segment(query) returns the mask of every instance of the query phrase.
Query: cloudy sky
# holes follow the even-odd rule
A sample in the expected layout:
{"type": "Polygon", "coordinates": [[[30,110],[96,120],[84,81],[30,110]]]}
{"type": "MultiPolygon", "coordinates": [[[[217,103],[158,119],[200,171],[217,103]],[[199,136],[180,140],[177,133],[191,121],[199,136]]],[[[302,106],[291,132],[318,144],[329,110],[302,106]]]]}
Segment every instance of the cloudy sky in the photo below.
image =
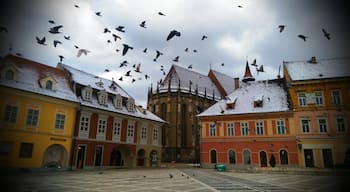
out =
{"type": "Polygon", "coordinates": [[[275,0],[58,0],[8,0],[0,2],[0,26],[6,27],[8,32],[0,32],[0,56],[4,56],[9,53],[9,47],[13,48],[11,54],[21,53],[22,57],[52,66],[56,66],[59,61],[58,55],[64,56],[63,63],[93,74],[110,79],[114,78],[139,104],[146,106],[147,98],[147,88],[164,77],[161,65],[167,73],[173,63],[184,67],[193,66],[192,70],[206,75],[210,68],[233,77],[242,77],[246,61],[252,63],[255,58],[258,65],[263,65],[266,72],[257,74],[255,68],[251,66],[253,74],[257,80],[275,78],[283,61],[290,61],[307,60],[314,55],[318,58],[328,58],[349,57],[350,34],[348,18],[349,6],[333,0],[293,0],[289,1],[275,0]],[[52,34],[48,32],[50,28],[58,25],[63,25],[58,34],[52,34]],[[171,30],[177,30],[182,34],[166,41],[168,35],[171,30]],[[74,46],[92,51],[87,54],[77,57],[78,50],[74,46]],[[134,48],[122,56],[123,44],[128,44],[134,48]],[[36,37],[46,37],[46,45],[41,45],[36,42],[36,37]],[[140,64],[142,73],[134,72],[133,64],[140,64]],[[326,39],[322,32],[322,28],[329,32],[331,39],[326,39]],[[129,62],[128,66],[120,68],[120,63],[125,60],[129,62]],[[63,42],[56,47],[52,46],[55,39],[63,42]],[[280,34],[278,25],[286,25],[284,31],[280,34]],[[154,63],[157,50],[163,53],[154,63]],[[306,42],[298,38],[299,34],[307,36],[306,42]],[[125,32],[114,30],[119,26],[124,26],[125,32]],[[139,26],[142,21],[146,21],[146,29],[139,26]],[[114,41],[112,34],[118,35],[122,38],[114,41]],[[131,77],[125,77],[124,74],[131,69],[131,77]],[[109,29],[111,33],[104,33],[105,28],[109,29]],[[178,55],[179,62],[172,61],[178,55]],[[146,81],[144,74],[151,76],[146,81]],[[56,24],[50,24],[48,20],[53,20],[56,24]],[[70,36],[70,40],[66,40],[63,36],[70,36]],[[97,16],[95,12],[101,12],[101,16],[97,16]],[[161,16],[157,12],[162,12],[166,16],[161,16]],[[203,35],[207,36],[206,40],[201,39],[203,35]],[[117,80],[123,75],[123,81],[117,80]],[[142,52],[147,47],[147,53],[142,52]],[[109,68],[109,72],[104,71],[109,68]],[[189,51],[185,52],[186,47],[189,51]],[[133,77],[136,81],[132,82],[133,77]]]}

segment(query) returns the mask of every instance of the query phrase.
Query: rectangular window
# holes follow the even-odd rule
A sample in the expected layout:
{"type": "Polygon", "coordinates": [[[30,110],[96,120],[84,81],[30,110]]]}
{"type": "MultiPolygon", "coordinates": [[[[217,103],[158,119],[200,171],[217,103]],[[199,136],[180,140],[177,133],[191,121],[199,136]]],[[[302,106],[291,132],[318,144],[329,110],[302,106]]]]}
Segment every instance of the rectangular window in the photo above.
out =
{"type": "Polygon", "coordinates": [[[141,130],[141,139],[146,139],[147,137],[147,128],[146,127],[142,127],[141,130]]]}
{"type": "Polygon", "coordinates": [[[332,90],[332,103],[335,105],[340,105],[341,103],[341,95],[340,90],[332,90]]]}
{"type": "Polygon", "coordinates": [[[306,106],[306,94],[304,93],[298,93],[298,98],[299,106],[306,106]]]}
{"type": "Polygon", "coordinates": [[[65,120],[65,114],[63,114],[57,113],[56,116],[55,125],[55,129],[57,129],[64,130],[65,120]]]}
{"type": "Polygon", "coordinates": [[[16,123],[16,120],[18,111],[18,107],[16,106],[7,105],[5,109],[4,118],[4,122],[9,123],[14,123],[12,124],[16,123]]]}
{"type": "Polygon", "coordinates": [[[309,133],[310,131],[309,120],[307,119],[303,119],[301,120],[302,132],[305,133],[309,133]]]}
{"type": "Polygon", "coordinates": [[[113,127],[113,132],[112,139],[115,141],[120,141],[121,129],[121,121],[119,120],[114,120],[113,127]]]}
{"type": "Polygon", "coordinates": [[[27,113],[26,124],[28,126],[32,127],[36,127],[38,124],[39,114],[39,110],[35,109],[28,109],[27,113]]]}
{"type": "Polygon", "coordinates": [[[321,118],[323,119],[318,119],[319,131],[322,133],[326,133],[327,131],[327,123],[326,119],[321,118]]]}
{"type": "Polygon", "coordinates": [[[10,154],[12,146],[12,143],[9,142],[5,142],[1,141],[0,144],[0,156],[6,156],[10,154]]]}
{"type": "Polygon", "coordinates": [[[158,144],[158,129],[157,128],[153,128],[153,144],[156,145],[158,144]]]}
{"type": "Polygon", "coordinates": [[[90,115],[88,114],[82,114],[80,118],[80,124],[79,133],[79,137],[88,138],[89,132],[90,115]]]}
{"type": "Polygon", "coordinates": [[[323,92],[315,92],[316,105],[323,105],[324,104],[323,101],[323,92]]]}
{"type": "Polygon", "coordinates": [[[129,143],[133,143],[134,141],[134,125],[133,123],[129,123],[128,125],[127,132],[127,142],[129,143]]]}
{"type": "Polygon", "coordinates": [[[277,125],[277,134],[281,135],[282,134],[286,134],[286,129],[284,124],[284,120],[281,119],[276,121],[277,125]]]}
{"type": "Polygon", "coordinates": [[[264,133],[263,121],[257,121],[256,124],[256,134],[259,135],[263,135],[264,133]]]}
{"type": "Polygon", "coordinates": [[[345,123],[344,118],[336,118],[336,123],[337,131],[340,133],[345,132],[345,123]]]}
{"type": "Polygon", "coordinates": [[[243,136],[247,136],[249,133],[248,123],[247,122],[243,122],[239,125],[241,125],[241,133],[243,136]]]}
{"type": "Polygon", "coordinates": [[[228,123],[227,126],[227,132],[228,136],[234,136],[234,124],[232,123],[228,123]]]}
{"type": "Polygon", "coordinates": [[[216,136],[216,128],[215,123],[212,123],[208,126],[210,126],[209,130],[210,128],[209,132],[209,136],[216,136]]]}
{"type": "Polygon", "coordinates": [[[97,133],[96,138],[102,140],[106,139],[105,138],[105,134],[106,130],[107,122],[106,118],[103,118],[99,119],[97,127],[97,133]]]}
{"type": "Polygon", "coordinates": [[[33,147],[33,143],[21,143],[20,147],[20,151],[19,156],[21,158],[30,158],[32,157],[33,147]]]}

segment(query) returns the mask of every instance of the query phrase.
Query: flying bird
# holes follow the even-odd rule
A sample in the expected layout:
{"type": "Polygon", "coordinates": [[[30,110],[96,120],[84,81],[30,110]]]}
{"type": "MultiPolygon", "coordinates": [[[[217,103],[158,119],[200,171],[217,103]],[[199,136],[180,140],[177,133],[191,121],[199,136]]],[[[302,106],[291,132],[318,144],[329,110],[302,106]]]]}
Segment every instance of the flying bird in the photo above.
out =
{"type": "Polygon", "coordinates": [[[190,65],[189,64],[188,69],[192,69],[192,65],[190,65]]]}
{"type": "Polygon", "coordinates": [[[141,73],[140,68],[140,62],[136,67],[135,72],[141,73]]]}
{"type": "Polygon", "coordinates": [[[115,34],[112,34],[113,37],[115,42],[118,40],[116,39],[121,39],[121,37],[115,34]]]}
{"type": "Polygon", "coordinates": [[[122,81],[123,81],[123,78],[121,77],[117,80],[122,81]]]}
{"type": "Polygon", "coordinates": [[[280,25],[278,26],[280,33],[285,29],[285,25],[280,25]]]}
{"type": "Polygon", "coordinates": [[[240,5],[236,6],[239,8],[244,8],[240,5]]]}
{"type": "Polygon", "coordinates": [[[188,48],[185,48],[185,52],[188,52],[188,48]]]}
{"type": "Polygon", "coordinates": [[[74,7],[79,8],[80,8],[79,5],[75,4],[74,7]]]}
{"type": "Polygon", "coordinates": [[[123,44],[123,48],[124,46],[122,54],[123,57],[127,52],[130,48],[131,50],[134,48],[126,44],[123,44]]]}
{"type": "Polygon", "coordinates": [[[147,48],[146,48],[142,51],[145,53],[147,53],[147,48]]]}
{"type": "Polygon", "coordinates": [[[85,49],[79,49],[77,55],[77,57],[80,57],[82,54],[87,55],[87,53],[91,52],[90,51],[85,49]]]}
{"type": "Polygon", "coordinates": [[[133,83],[136,81],[133,77],[132,82],[133,83]]]}
{"type": "Polygon", "coordinates": [[[61,33],[59,31],[59,29],[63,27],[63,25],[60,25],[50,28],[49,32],[53,34],[61,33]]]}
{"type": "Polygon", "coordinates": [[[80,48],[76,45],[73,46],[77,49],[78,49],[80,48]]]}
{"type": "Polygon", "coordinates": [[[146,81],[149,77],[146,73],[145,76],[146,81]]]}
{"type": "Polygon", "coordinates": [[[130,73],[131,71],[130,70],[126,72],[125,76],[131,76],[130,73]]]}
{"type": "Polygon", "coordinates": [[[329,33],[323,28],[322,27],[322,31],[325,37],[329,40],[330,40],[330,33],[329,33]]]}
{"type": "Polygon", "coordinates": [[[49,23],[54,24],[55,24],[55,21],[51,20],[48,20],[49,23]]]}
{"type": "Polygon", "coordinates": [[[62,62],[64,58],[65,57],[61,55],[58,56],[60,60],[60,62],[62,62]]]}
{"type": "Polygon", "coordinates": [[[205,35],[203,35],[201,39],[202,40],[207,39],[205,38],[209,38],[205,35]]]}
{"type": "Polygon", "coordinates": [[[100,12],[95,12],[96,15],[101,17],[102,15],[102,13],[100,12]]]}
{"type": "Polygon", "coordinates": [[[59,43],[60,45],[62,42],[58,40],[54,40],[53,43],[55,48],[59,43]]]}
{"type": "Polygon", "coordinates": [[[256,63],[256,59],[254,59],[253,63],[250,65],[257,67],[258,65],[256,63]]]}
{"type": "Polygon", "coordinates": [[[222,63],[221,66],[224,66],[224,63],[222,63]]]}
{"type": "Polygon", "coordinates": [[[302,39],[304,41],[306,41],[306,37],[307,39],[308,37],[300,34],[300,35],[297,36],[302,39]]]}
{"type": "Polygon", "coordinates": [[[165,14],[161,12],[158,12],[158,15],[165,16],[165,14]]]}
{"type": "Polygon", "coordinates": [[[69,40],[70,40],[70,36],[64,36],[64,39],[69,40]]]}
{"type": "Polygon", "coordinates": [[[152,60],[156,62],[159,56],[164,54],[160,52],[161,51],[156,50],[156,57],[152,60]]]}
{"type": "Polygon", "coordinates": [[[45,42],[46,40],[45,35],[44,37],[40,39],[41,38],[37,37],[36,38],[37,43],[42,45],[46,45],[45,42]]]}
{"type": "Polygon", "coordinates": [[[260,68],[257,68],[257,72],[265,72],[263,68],[263,65],[260,65],[260,68]]]}
{"type": "Polygon", "coordinates": [[[172,60],[175,62],[179,62],[179,56],[177,56],[172,60]]]}
{"type": "Polygon", "coordinates": [[[117,26],[119,27],[115,28],[116,30],[121,32],[125,32],[124,28],[126,27],[123,26],[117,26]]]}
{"type": "Polygon", "coordinates": [[[175,30],[172,30],[167,37],[166,41],[167,40],[168,41],[175,36],[180,36],[181,34],[181,33],[175,30]]]}
{"type": "Polygon", "coordinates": [[[140,25],[140,27],[146,28],[146,21],[142,21],[140,25]]]}
{"type": "Polygon", "coordinates": [[[109,69],[105,69],[104,72],[110,72],[110,70],[109,69]]]}
{"type": "Polygon", "coordinates": [[[129,61],[125,60],[121,63],[120,62],[120,67],[122,67],[127,66],[128,62],[129,61]]]}
{"type": "Polygon", "coordinates": [[[111,32],[108,28],[104,28],[104,33],[111,33],[111,32]]]}

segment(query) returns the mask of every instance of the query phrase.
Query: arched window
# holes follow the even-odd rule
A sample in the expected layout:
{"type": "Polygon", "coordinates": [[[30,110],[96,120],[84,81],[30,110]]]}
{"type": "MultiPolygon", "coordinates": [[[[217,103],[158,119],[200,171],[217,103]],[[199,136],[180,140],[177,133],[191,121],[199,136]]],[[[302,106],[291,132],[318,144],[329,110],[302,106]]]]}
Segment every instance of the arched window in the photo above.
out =
{"type": "Polygon", "coordinates": [[[235,164],[236,162],[236,158],[235,151],[231,150],[229,152],[229,163],[231,164],[235,164]]]}
{"type": "Polygon", "coordinates": [[[212,163],[217,163],[216,151],[215,150],[211,150],[210,153],[211,164],[212,163]]]}
{"type": "Polygon", "coordinates": [[[251,164],[250,153],[250,151],[246,150],[245,149],[243,153],[244,159],[244,164],[251,164]]]}
{"type": "Polygon", "coordinates": [[[288,165],[288,154],[286,150],[280,150],[280,155],[281,165],[288,165]]]}
{"type": "Polygon", "coordinates": [[[52,82],[53,81],[49,80],[47,81],[46,82],[45,89],[53,90],[52,89],[52,82]]]}
{"type": "Polygon", "coordinates": [[[10,80],[14,80],[14,72],[11,70],[7,70],[5,73],[5,79],[10,80]]]}
{"type": "Polygon", "coordinates": [[[166,103],[162,103],[161,106],[161,118],[166,121],[167,117],[166,118],[167,111],[167,107],[166,103]]]}

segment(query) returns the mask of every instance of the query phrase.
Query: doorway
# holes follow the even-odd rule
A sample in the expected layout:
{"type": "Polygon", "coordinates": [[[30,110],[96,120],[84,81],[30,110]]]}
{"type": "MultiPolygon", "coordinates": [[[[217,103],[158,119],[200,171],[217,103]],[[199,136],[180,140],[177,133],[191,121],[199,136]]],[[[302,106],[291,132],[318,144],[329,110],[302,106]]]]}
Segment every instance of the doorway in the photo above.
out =
{"type": "Polygon", "coordinates": [[[97,145],[95,148],[95,164],[93,165],[98,166],[102,166],[102,162],[103,150],[103,146],[101,145],[97,145]]]}
{"type": "Polygon", "coordinates": [[[304,155],[305,163],[305,167],[314,167],[314,166],[313,150],[311,149],[304,149],[304,155]]]}
{"type": "Polygon", "coordinates": [[[76,166],[77,169],[82,169],[84,166],[85,161],[86,145],[78,145],[77,161],[76,166]]]}
{"type": "Polygon", "coordinates": [[[260,154],[260,163],[261,167],[267,167],[267,156],[265,151],[261,151],[260,154]]]}
{"type": "Polygon", "coordinates": [[[122,155],[120,151],[115,149],[114,149],[111,154],[110,165],[113,166],[121,166],[123,165],[122,160],[122,155]]]}
{"type": "Polygon", "coordinates": [[[332,150],[330,149],[322,149],[323,160],[324,164],[324,168],[332,168],[333,166],[332,150]]]}

